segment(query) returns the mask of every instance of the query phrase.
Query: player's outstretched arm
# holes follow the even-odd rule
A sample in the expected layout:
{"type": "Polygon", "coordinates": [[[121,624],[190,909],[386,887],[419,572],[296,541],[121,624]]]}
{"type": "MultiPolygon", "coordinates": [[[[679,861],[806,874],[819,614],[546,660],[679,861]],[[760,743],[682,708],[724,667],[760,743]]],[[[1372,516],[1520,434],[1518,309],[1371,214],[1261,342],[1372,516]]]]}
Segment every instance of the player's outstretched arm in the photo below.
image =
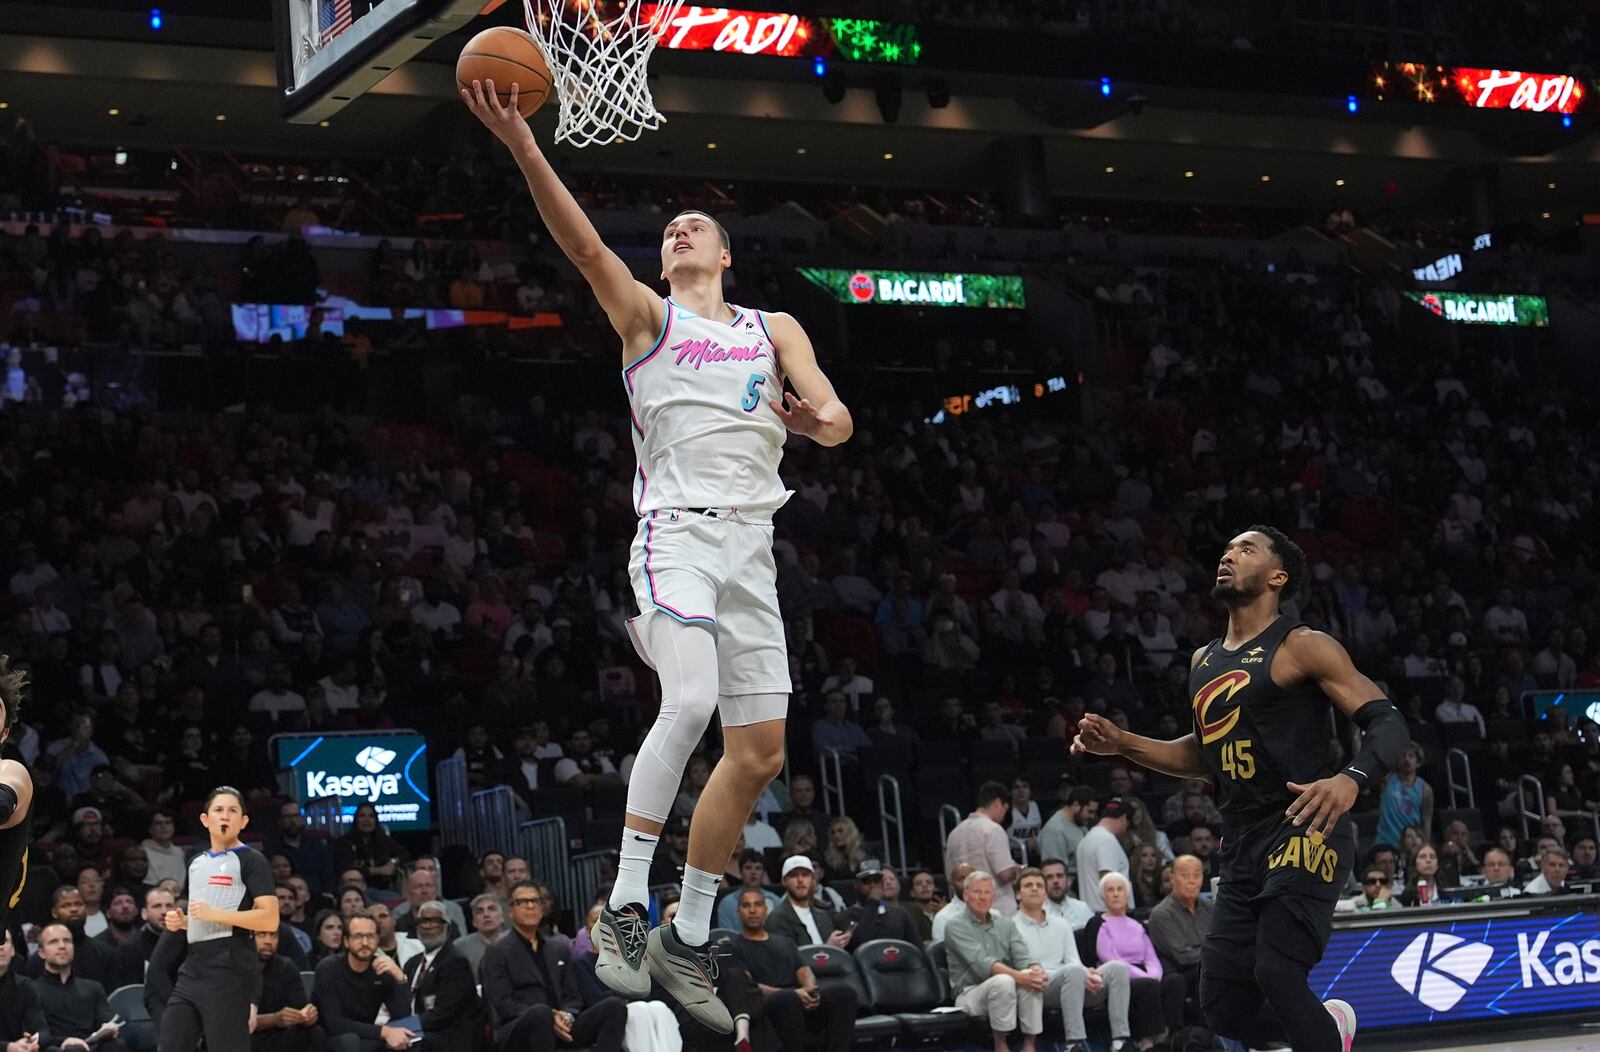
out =
{"type": "Polygon", "coordinates": [[[1180,778],[1203,778],[1209,776],[1198,741],[1192,733],[1176,740],[1161,740],[1149,738],[1126,731],[1104,717],[1096,714],[1086,714],[1082,719],[1071,747],[1072,755],[1087,754],[1109,756],[1120,755],[1153,770],[1180,778]]]}
{"type": "Polygon", "coordinates": [[[1326,633],[1304,628],[1292,632],[1278,652],[1287,658],[1285,673],[1292,681],[1313,681],[1340,711],[1350,718],[1362,731],[1361,751],[1342,772],[1309,784],[1287,783],[1288,790],[1299,794],[1285,813],[1298,825],[1308,825],[1308,831],[1330,833],[1341,816],[1353,805],[1362,788],[1381,779],[1400,759],[1410,738],[1403,717],[1372,680],[1358,671],[1343,646],[1326,633]]]}
{"type": "Polygon", "coordinates": [[[18,824],[28,815],[33,791],[31,777],[24,765],[12,760],[0,760],[0,829],[9,828],[18,824]]]}
{"type": "Polygon", "coordinates": [[[604,244],[590,220],[539,149],[528,123],[517,110],[518,85],[512,84],[508,105],[501,106],[493,81],[474,81],[470,90],[462,89],[461,96],[471,110],[510,150],[526,180],[538,212],[554,240],[587,281],[614,328],[626,345],[634,339],[652,338],[660,330],[664,308],[660,299],[649,287],[635,280],[624,262],[604,244]]]}
{"type": "Polygon", "coordinates": [[[784,392],[781,400],[770,400],[769,404],[790,431],[804,435],[825,446],[839,445],[853,435],[853,421],[848,410],[840,400],[831,382],[818,366],[813,345],[801,325],[789,313],[762,313],[777,351],[781,371],[794,386],[795,392],[784,392]]]}

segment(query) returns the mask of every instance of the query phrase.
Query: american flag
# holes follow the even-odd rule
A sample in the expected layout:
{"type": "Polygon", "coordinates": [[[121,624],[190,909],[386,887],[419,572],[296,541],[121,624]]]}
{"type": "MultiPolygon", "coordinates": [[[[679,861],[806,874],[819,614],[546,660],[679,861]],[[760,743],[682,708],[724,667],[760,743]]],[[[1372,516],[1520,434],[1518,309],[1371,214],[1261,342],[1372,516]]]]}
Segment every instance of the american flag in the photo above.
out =
{"type": "Polygon", "coordinates": [[[320,33],[320,44],[324,46],[352,24],[351,0],[320,0],[318,7],[318,21],[320,33]]]}

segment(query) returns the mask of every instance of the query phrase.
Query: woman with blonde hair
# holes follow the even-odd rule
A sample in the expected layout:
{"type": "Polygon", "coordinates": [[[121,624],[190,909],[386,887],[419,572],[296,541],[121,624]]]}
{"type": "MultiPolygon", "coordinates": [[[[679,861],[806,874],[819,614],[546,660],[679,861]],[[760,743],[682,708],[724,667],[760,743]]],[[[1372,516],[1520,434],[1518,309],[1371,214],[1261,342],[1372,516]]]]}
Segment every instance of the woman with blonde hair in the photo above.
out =
{"type": "Polygon", "coordinates": [[[860,831],[852,819],[848,817],[834,818],[830,826],[828,844],[824,852],[824,860],[829,870],[840,875],[842,880],[845,875],[853,877],[867,854],[860,831]]]}
{"type": "Polygon", "coordinates": [[[790,821],[784,829],[781,856],[786,859],[794,855],[804,855],[808,857],[816,850],[817,842],[815,827],[808,819],[796,819],[790,821]]]}
{"type": "Polygon", "coordinates": [[[1129,811],[1128,830],[1121,839],[1125,851],[1131,859],[1140,845],[1149,845],[1155,847],[1163,860],[1170,861],[1176,857],[1166,833],[1156,828],[1151,819],[1148,809],[1139,798],[1129,795],[1122,798],[1129,811]]]}

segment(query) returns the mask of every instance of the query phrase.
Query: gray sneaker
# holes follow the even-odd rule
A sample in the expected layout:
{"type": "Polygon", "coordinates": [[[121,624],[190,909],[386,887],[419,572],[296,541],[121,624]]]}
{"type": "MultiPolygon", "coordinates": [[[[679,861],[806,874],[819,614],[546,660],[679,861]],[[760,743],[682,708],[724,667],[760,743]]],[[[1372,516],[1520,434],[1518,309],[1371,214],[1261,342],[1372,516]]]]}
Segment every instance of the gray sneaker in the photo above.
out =
{"type": "Polygon", "coordinates": [[[641,998],[648,995],[651,984],[650,976],[644,967],[649,924],[645,908],[642,904],[630,903],[615,911],[605,905],[591,932],[591,940],[598,950],[598,960],[595,967],[596,975],[611,990],[628,997],[641,998]]]}
{"type": "Polygon", "coordinates": [[[650,930],[645,958],[649,974],[698,1022],[716,1032],[727,1034],[734,1032],[733,1020],[716,993],[715,987],[718,971],[715,949],[711,944],[699,948],[688,946],[680,940],[671,923],[650,930]]]}

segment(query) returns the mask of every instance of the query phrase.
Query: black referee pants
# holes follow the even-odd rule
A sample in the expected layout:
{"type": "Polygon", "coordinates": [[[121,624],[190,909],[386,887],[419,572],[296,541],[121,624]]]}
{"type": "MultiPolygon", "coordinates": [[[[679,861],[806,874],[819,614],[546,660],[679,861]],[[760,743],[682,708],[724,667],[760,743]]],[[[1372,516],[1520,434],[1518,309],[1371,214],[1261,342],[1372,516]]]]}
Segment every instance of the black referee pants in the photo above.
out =
{"type": "Polygon", "coordinates": [[[217,951],[200,953],[191,948],[161,1017],[158,1052],[195,1052],[203,1035],[208,1050],[244,1050],[250,1048],[249,1014],[260,987],[260,966],[251,942],[231,938],[217,951]]]}

